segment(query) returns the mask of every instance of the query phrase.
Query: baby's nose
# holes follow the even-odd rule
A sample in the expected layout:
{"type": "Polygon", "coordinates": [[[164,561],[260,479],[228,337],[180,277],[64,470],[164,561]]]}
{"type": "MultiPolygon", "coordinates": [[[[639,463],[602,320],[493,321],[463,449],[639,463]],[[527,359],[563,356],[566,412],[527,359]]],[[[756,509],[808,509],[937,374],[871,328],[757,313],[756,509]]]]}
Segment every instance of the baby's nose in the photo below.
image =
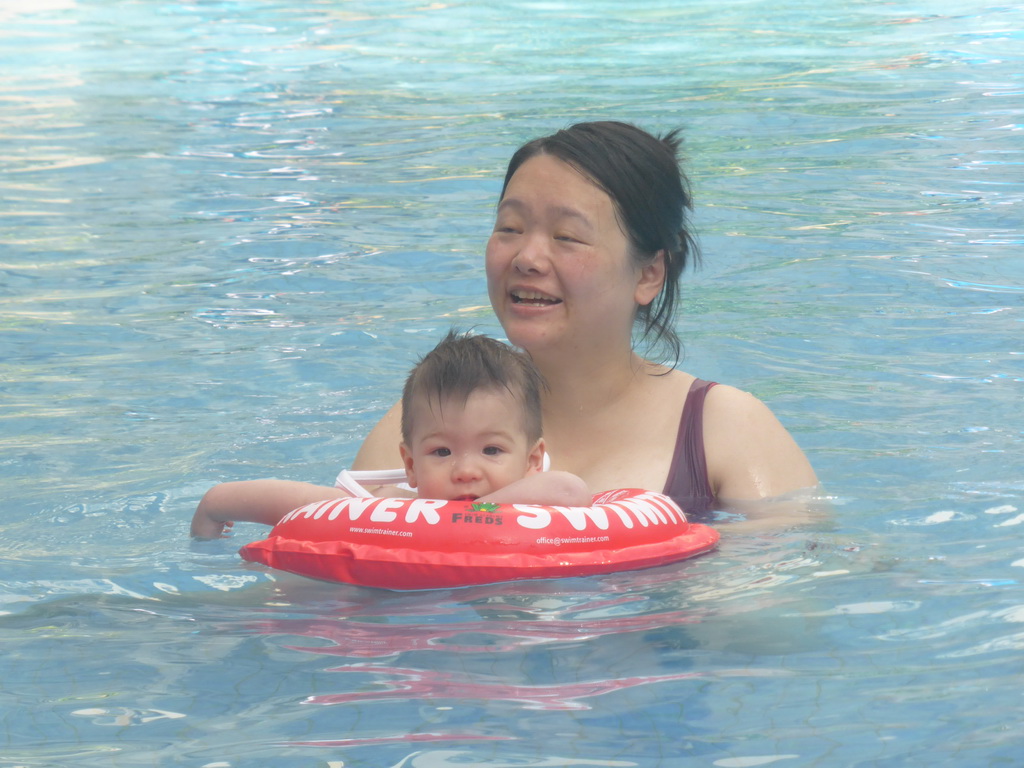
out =
{"type": "Polygon", "coordinates": [[[463,454],[457,458],[453,465],[452,475],[457,482],[466,482],[478,479],[480,475],[479,462],[472,456],[463,454]]]}

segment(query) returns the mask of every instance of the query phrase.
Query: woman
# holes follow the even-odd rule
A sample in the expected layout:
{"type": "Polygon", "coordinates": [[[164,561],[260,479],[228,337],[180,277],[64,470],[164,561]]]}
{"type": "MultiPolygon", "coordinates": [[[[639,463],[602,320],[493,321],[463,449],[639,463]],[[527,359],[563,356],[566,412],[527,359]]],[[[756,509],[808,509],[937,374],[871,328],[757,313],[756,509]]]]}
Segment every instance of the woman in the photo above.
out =
{"type": "MultiPolygon", "coordinates": [[[[679,142],[675,131],[660,139],[624,122],[582,123],[521,146],[510,161],[485,257],[490,301],[510,341],[530,355],[549,384],[543,403],[544,432],[554,468],[577,474],[595,491],[626,487],[664,490],[689,511],[698,514],[712,505],[774,497],[817,485],[815,474],[800,448],[764,404],[749,394],[728,386],[708,384],[689,374],[641,357],[634,349],[634,325],[645,340],[667,344],[677,361],[680,345],[672,326],[680,275],[697,253],[686,217],[693,204],[676,156],[679,142]]],[[[379,469],[402,466],[397,447],[400,441],[400,406],[393,407],[368,436],[354,462],[353,469],[379,469]]]]}
{"type": "MultiPolygon", "coordinates": [[[[693,516],[718,506],[777,497],[816,485],[815,473],[793,439],[761,401],[733,387],[713,384],[637,355],[632,344],[636,325],[642,339],[667,345],[677,361],[680,345],[672,325],[681,272],[697,252],[685,217],[692,206],[686,181],[678,166],[676,133],[658,139],[631,125],[614,122],[582,123],[521,147],[510,160],[485,258],[490,301],[510,341],[529,354],[549,385],[542,402],[545,441],[555,469],[578,475],[594,493],[619,487],[663,490],[693,516]]],[[[242,482],[217,485],[204,496],[195,519],[246,519],[273,524],[292,508],[345,494],[339,489],[292,481],[242,482]]],[[[365,439],[352,468],[358,471],[401,468],[401,404],[395,405],[365,439]]],[[[748,516],[771,511],[771,525],[808,519],[804,504],[745,507],[748,516]]],[[[217,536],[229,523],[212,528],[193,525],[193,536],[217,536]]],[[[392,486],[368,489],[381,495],[395,495],[392,486]]]]}

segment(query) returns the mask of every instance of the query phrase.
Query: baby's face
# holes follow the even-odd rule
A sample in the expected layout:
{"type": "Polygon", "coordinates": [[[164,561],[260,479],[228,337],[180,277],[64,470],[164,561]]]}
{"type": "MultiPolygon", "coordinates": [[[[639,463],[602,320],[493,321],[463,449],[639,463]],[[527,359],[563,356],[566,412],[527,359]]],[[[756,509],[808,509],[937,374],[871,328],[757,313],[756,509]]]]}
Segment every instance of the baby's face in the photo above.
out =
{"type": "Polygon", "coordinates": [[[474,390],[464,404],[449,398],[438,401],[419,396],[413,398],[412,429],[409,442],[402,445],[402,453],[409,481],[421,498],[452,499],[475,499],[497,490],[540,469],[542,454],[535,443],[531,444],[523,430],[522,406],[510,393],[503,390],[474,390]]]}

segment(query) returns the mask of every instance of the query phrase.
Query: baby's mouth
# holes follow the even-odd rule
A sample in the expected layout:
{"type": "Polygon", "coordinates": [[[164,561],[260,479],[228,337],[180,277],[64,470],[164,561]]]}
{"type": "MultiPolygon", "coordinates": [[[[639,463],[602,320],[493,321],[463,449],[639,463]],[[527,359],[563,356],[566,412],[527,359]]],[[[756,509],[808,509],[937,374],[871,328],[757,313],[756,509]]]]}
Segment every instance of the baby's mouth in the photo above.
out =
{"type": "Polygon", "coordinates": [[[561,303],[561,300],[535,291],[521,291],[512,291],[511,295],[513,303],[518,304],[532,306],[551,306],[561,303]]]}

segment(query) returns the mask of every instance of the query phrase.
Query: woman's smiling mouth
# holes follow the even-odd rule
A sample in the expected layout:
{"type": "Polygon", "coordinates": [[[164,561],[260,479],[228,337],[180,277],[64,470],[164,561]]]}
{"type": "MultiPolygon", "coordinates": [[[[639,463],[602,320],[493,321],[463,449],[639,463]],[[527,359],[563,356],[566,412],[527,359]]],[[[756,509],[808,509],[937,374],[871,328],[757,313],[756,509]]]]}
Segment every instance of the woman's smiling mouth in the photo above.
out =
{"type": "Polygon", "coordinates": [[[514,304],[534,306],[550,306],[561,303],[561,299],[555,298],[545,294],[534,291],[522,290],[512,290],[511,297],[514,304]]]}

